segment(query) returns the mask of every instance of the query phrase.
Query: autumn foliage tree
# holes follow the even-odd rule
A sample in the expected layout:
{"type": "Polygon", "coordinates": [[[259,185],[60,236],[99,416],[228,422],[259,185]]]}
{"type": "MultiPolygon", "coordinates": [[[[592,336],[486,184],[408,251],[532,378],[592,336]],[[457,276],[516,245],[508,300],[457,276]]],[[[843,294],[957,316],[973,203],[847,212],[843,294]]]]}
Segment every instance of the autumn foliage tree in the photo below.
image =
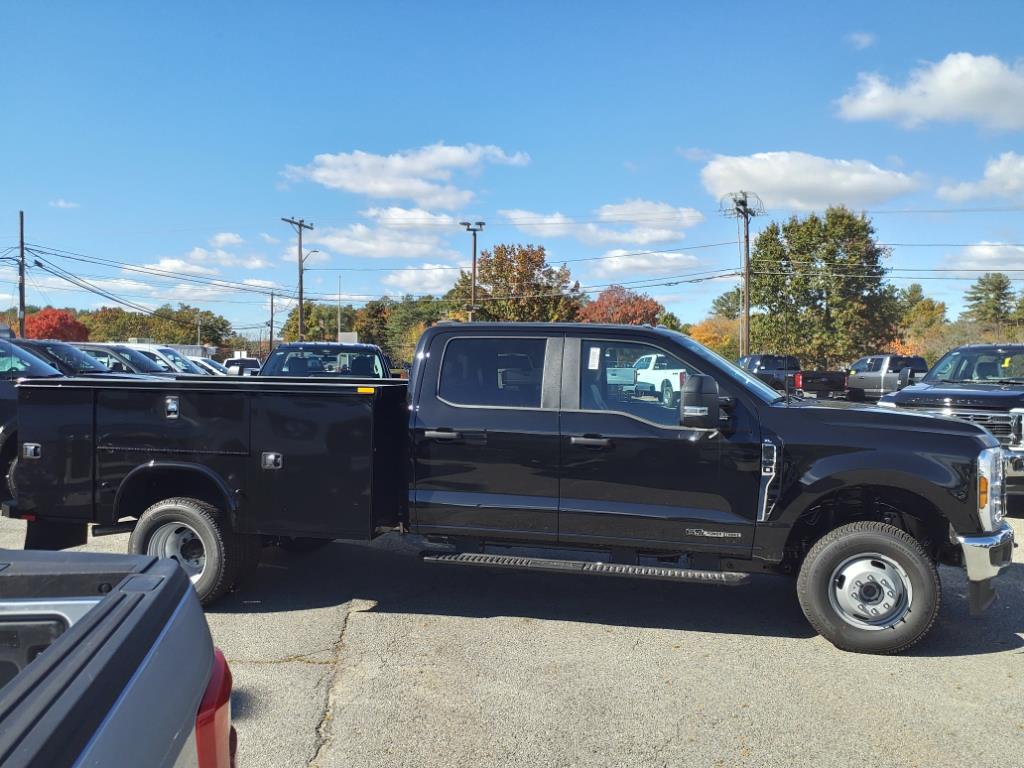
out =
{"type": "Polygon", "coordinates": [[[582,307],[577,315],[580,322],[599,323],[632,324],[657,324],[659,317],[664,311],[664,307],[650,296],[630,290],[618,285],[613,285],[600,293],[596,299],[582,307]]]}
{"type": "Polygon", "coordinates": [[[38,339],[54,339],[68,341],[86,341],[89,337],[89,331],[87,327],[77,320],[75,314],[70,311],[52,308],[48,307],[25,317],[25,329],[26,337],[38,339]]]}

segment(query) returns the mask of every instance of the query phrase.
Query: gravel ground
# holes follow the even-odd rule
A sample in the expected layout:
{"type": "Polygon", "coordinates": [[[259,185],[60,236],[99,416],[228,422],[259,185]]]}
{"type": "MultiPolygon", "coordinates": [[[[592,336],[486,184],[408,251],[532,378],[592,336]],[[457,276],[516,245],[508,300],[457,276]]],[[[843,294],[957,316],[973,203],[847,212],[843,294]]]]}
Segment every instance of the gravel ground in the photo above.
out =
{"type": "MultiPolygon", "coordinates": [[[[792,582],[763,576],[740,588],[475,570],[423,564],[408,555],[409,543],[385,537],[370,547],[337,542],[304,557],[269,549],[253,581],[207,612],[214,639],[230,660],[235,679],[234,715],[240,738],[239,767],[348,766],[631,766],[922,766],[985,765],[1024,766],[1024,713],[1020,710],[1024,672],[1024,549],[1000,584],[1000,600],[981,618],[968,617],[962,573],[942,568],[945,603],[931,636],[908,656],[889,658],[844,654],[813,634],[798,608],[792,582]]],[[[21,546],[22,524],[6,520],[0,522],[0,546],[21,546]]],[[[125,536],[93,540],[87,549],[124,550],[125,536]]]]}

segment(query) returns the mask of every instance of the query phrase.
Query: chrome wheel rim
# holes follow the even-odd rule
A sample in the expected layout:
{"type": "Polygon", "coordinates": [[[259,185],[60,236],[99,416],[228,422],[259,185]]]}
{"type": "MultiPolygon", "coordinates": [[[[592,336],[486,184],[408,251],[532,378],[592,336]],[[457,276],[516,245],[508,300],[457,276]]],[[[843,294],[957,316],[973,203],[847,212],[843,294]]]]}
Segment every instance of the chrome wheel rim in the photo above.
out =
{"type": "Polygon", "coordinates": [[[829,584],[829,598],[833,609],[846,623],[862,629],[873,630],[890,629],[903,622],[912,609],[913,595],[911,581],[904,568],[892,558],[876,553],[865,553],[846,559],[834,569],[829,584]]]}
{"type": "Polygon", "coordinates": [[[202,575],[206,564],[205,548],[197,532],[187,524],[177,522],[166,523],[157,528],[149,539],[147,546],[147,554],[161,558],[176,560],[194,584],[202,575]]]}

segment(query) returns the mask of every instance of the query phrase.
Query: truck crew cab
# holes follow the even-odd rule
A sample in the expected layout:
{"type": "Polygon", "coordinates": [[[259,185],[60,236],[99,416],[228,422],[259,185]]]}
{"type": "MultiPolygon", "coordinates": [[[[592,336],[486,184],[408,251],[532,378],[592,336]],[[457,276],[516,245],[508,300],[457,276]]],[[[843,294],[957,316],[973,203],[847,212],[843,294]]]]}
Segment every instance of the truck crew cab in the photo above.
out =
{"type": "Polygon", "coordinates": [[[102,531],[131,529],[131,550],[178,558],[206,602],[224,593],[254,561],[252,542],[262,536],[369,538],[384,530],[407,531],[448,542],[450,552],[424,554],[426,562],[737,585],[756,572],[794,575],[801,607],[814,628],[841,649],[880,653],[899,653],[924,637],[937,615],[940,593],[936,562],[965,565],[973,610],[983,610],[994,598],[993,580],[1010,561],[1014,535],[1003,519],[1005,460],[997,441],[978,426],[958,420],[787,397],[683,335],[661,328],[605,325],[443,323],[425,331],[418,344],[409,382],[252,379],[107,382],[79,380],[25,383],[20,391],[22,452],[17,501],[6,512],[30,519],[38,540],[68,524],[98,524],[102,531]],[[637,359],[664,355],[669,370],[686,372],[679,403],[665,402],[637,388],[637,359]]]}

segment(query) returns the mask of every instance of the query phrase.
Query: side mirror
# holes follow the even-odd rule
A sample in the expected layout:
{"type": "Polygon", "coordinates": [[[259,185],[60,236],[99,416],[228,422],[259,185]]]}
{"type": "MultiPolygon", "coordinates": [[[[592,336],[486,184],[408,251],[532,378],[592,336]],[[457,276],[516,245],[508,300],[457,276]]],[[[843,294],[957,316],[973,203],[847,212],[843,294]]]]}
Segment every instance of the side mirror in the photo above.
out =
{"type": "Polygon", "coordinates": [[[905,367],[900,370],[898,378],[897,390],[901,390],[910,384],[912,377],[912,371],[910,367],[905,367]]]}
{"type": "Polygon", "coordinates": [[[687,377],[680,400],[680,425],[684,427],[712,430],[719,427],[719,391],[717,383],[711,376],[700,374],[695,374],[687,377]]]}

